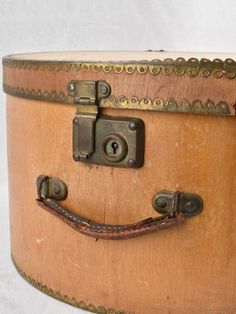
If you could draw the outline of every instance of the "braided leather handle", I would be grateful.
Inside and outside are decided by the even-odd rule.
[[[38,192],[38,198],[36,201],[39,206],[58,217],[67,224],[81,233],[85,235],[99,239],[117,240],[133,238],[160,230],[168,228],[174,225],[181,224],[184,220],[183,215],[179,212],[177,207],[179,191],[178,193],[177,191],[173,200],[172,209],[171,213],[160,216],[153,218],[148,218],[144,220],[131,224],[121,225],[114,225],[98,223],[92,221],[88,219],[74,214],[69,210],[62,206],[53,199],[44,196],[42,192],[43,188],[43,183],[49,178],[46,176],[41,176],[42,178],[37,186]]]

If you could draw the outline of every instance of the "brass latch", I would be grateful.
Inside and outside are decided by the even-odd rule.
[[[111,89],[108,83],[104,81],[71,81],[68,85],[68,94],[74,98],[74,103],[77,104],[77,109],[76,114],[73,121],[74,128],[73,129],[73,141],[75,150],[73,156],[75,160],[82,160],[87,159],[94,151],[94,135],[95,123],[97,118],[98,112],[98,104],[101,99],[106,98],[110,95]]]
[[[99,104],[101,100],[110,96],[111,88],[109,84],[105,81],[94,81],[74,80],[69,82],[67,89],[69,95],[73,97],[74,102],[77,106],[76,114],[73,120],[73,159],[76,161],[82,161],[88,163],[105,165],[119,167],[125,167],[138,168],[142,166],[144,161],[144,124],[141,119],[122,117],[111,117],[99,115]]]

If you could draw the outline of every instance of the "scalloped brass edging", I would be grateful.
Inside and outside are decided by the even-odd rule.
[[[234,104],[229,104],[223,100],[216,103],[209,99],[204,102],[197,99],[191,101],[186,99],[178,101],[172,98],[165,100],[160,98],[156,98],[153,100],[147,97],[139,99],[135,96],[128,97],[124,96],[115,97],[113,95],[108,98],[101,101],[99,105],[100,108],[126,109],[139,110],[147,110],[161,112],[190,113],[200,114],[223,115],[234,115],[235,108]],[[3,83],[4,92],[12,96],[19,97],[36,100],[60,103],[64,103],[73,104],[73,98],[62,91],[58,92],[54,90],[50,92],[32,89],[33,90],[26,89],[19,87],[13,87]]]
[[[37,89],[39,90],[11,86],[3,83],[3,91],[7,94],[8,94],[12,96],[24,98],[29,99],[44,101],[51,102],[73,104],[73,99],[71,96],[67,95],[63,91],[59,91],[59,92],[55,90],[49,92],[48,90],[42,91],[41,89]]]
[[[174,73],[179,76],[186,74],[193,78],[199,74],[206,78],[212,75],[217,78],[220,78],[224,76],[229,79],[234,79],[236,76],[236,61],[229,58],[225,59],[224,61],[218,58],[211,60],[204,58],[199,59],[195,58],[191,58],[187,60],[181,57],[177,58],[178,59],[167,58],[163,60],[157,59],[150,61],[145,60],[141,61],[130,61],[124,62],[120,61],[116,62],[100,62],[80,61],[76,62],[66,61],[54,61],[32,60],[17,60],[7,56],[3,58],[2,62],[5,67],[24,70],[60,71],[82,71],[86,72],[90,71],[97,72],[102,71],[106,73],[113,72],[117,74],[125,72],[129,74],[137,72],[141,74],[144,74],[148,72],[154,75],[157,75],[161,73],[168,75]]]
[[[11,255],[12,261],[18,273],[30,284],[42,292],[58,300],[66,303],[73,306],[93,313],[104,314],[134,314],[134,312],[117,311],[114,309],[106,309],[105,307],[101,306],[96,306],[91,304],[87,304],[83,301],[77,301],[74,297],[70,298],[66,295],[62,295],[61,293],[50,288],[49,288],[25,273],[16,263],[13,257]]]
[[[192,101],[185,99],[178,101],[172,98],[165,100],[160,98],[156,98],[152,101],[150,98],[146,97],[140,100],[134,96],[128,98],[125,96],[120,96],[117,98],[114,96],[110,96],[110,97],[101,101],[101,107],[104,108],[130,109],[143,110],[148,110],[160,112],[190,113],[197,114],[225,115],[231,115],[230,106],[227,102],[223,101],[216,103],[209,99],[204,102],[196,99]]]

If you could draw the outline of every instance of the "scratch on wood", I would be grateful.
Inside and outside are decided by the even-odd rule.
[[[39,244],[40,244],[45,241],[47,240],[48,236],[45,236],[41,238],[36,238],[36,242]]]
[[[82,268],[78,265],[78,264],[74,262],[69,259],[67,259],[68,262],[78,269]]]

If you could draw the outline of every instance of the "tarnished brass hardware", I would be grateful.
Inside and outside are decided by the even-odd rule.
[[[195,77],[198,75],[207,78],[212,76],[218,79],[224,78],[231,79],[236,79],[236,61],[229,58],[222,60],[218,58],[212,60],[205,58],[198,59],[196,58],[192,58],[186,59],[182,57],[178,57],[177,59],[167,58],[163,60],[158,59],[150,60],[134,61],[104,62],[96,62],[82,61],[78,62],[58,61],[32,60],[15,59],[10,56],[7,56],[2,59],[3,67],[19,70],[26,70],[37,71],[41,70],[46,71],[64,71],[68,72],[71,71],[76,73],[81,72],[92,72],[99,73],[97,72],[109,73],[111,72],[119,75],[123,73],[134,74],[138,73],[141,74],[149,73],[156,76],[161,74],[168,75],[174,74],[179,76],[186,75],[191,77]]]
[[[73,96],[74,102],[77,106],[76,114],[73,120],[73,159],[76,161],[82,161],[87,163],[104,165],[118,167],[138,168],[142,166],[144,161],[144,124],[142,120],[138,119],[123,117],[116,117],[100,116],[98,110],[101,100],[110,96],[111,89],[108,83],[104,81],[70,81],[67,88],[69,95]]]
[[[87,163],[118,167],[138,168],[143,166],[144,160],[144,124],[141,119],[122,117],[100,116],[99,117],[96,122],[95,129],[95,149],[93,154],[83,161]]]
[[[230,104],[224,101],[215,102],[209,99],[205,101],[201,101],[197,99],[191,100],[192,101],[185,99],[177,100],[173,98],[170,98],[166,100],[159,98],[152,99],[147,97],[140,99],[134,96],[130,97],[127,97],[124,95],[117,97],[112,95],[106,99],[102,100],[100,106],[102,108],[114,108],[142,110],[150,110],[160,112],[168,112],[185,113],[213,115],[235,115],[235,111],[234,104]]]
[[[110,85],[105,81],[100,81],[80,80],[72,80],[74,81],[70,81],[67,87],[68,94],[73,97],[74,101],[74,103],[81,105],[98,105],[100,100],[104,98],[106,98],[110,95],[111,91]],[[82,108],[79,107],[79,111],[84,112],[86,112],[86,109]]]
[[[77,103],[77,109],[76,114],[73,121],[73,158],[76,160],[84,160],[88,158],[94,151],[94,133],[95,123],[97,118],[99,101],[104,98],[106,98],[111,94],[111,89],[108,83],[104,81],[86,81],[83,80],[79,81],[70,81],[67,87],[68,94],[73,97],[75,105]]]
[[[39,200],[41,197],[54,199],[57,200],[63,200],[67,197],[68,191],[66,184],[60,179],[56,177],[49,177],[44,175],[40,175],[37,179],[36,185],[37,185],[38,196]]]
[[[198,114],[211,115],[236,116],[236,107],[235,102],[228,102],[222,99],[222,100],[216,102],[211,99],[208,99],[204,101],[197,99],[189,100],[191,99],[179,99],[171,98],[167,99],[146,97],[140,98],[135,96],[127,97],[123,95],[116,97],[114,95],[110,95],[107,99],[100,100],[99,108],[123,109],[136,110],[146,110],[158,112],[166,112],[170,113],[173,112],[177,113]],[[19,86],[14,86],[3,83],[3,89],[5,93],[15,97],[21,97],[27,99],[31,99],[56,103],[70,104],[73,103],[73,98],[68,94],[61,90],[52,90],[30,89]]]
[[[203,208],[203,201],[201,197],[195,194],[189,193],[179,193],[177,203],[177,208],[180,213],[187,217],[195,216],[201,212]],[[153,199],[153,200],[152,204],[154,209],[158,212],[162,214],[170,214],[172,209],[172,205],[177,192],[167,191],[164,190],[157,193]]]
[[[124,138],[117,134],[110,134],[104,138],[101,149],[104,154],[105,158],[112,162],[118,162],[124,159],[127,154],[128,150],[128,147],[126,142]]]

